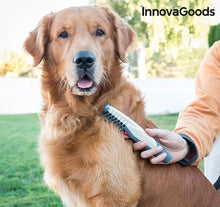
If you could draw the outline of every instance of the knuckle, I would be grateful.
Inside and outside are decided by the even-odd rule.
[[[173,133],[167,129],[165,129],[164,132],[165,136],[167,134]]]

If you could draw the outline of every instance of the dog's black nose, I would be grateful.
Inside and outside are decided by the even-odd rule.
[[[73,59],[73,63],[80,68],[85,69],[89,68],[94,64],[96,60],[94,54],[90,51],[79,51],[81,52],[77,52]]]

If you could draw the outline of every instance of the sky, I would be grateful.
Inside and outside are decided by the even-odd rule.
[[[55,12],[62,9],[72,6],[88,5],[89,0],[0,0],[0,6],[1,4],[0,11],[0,55],[4,50],[20,52],[22,51],[22,46],[24,41],[27,37],[29,32],[35,28],[42,17],[51,12]],[[220,0],[210,0],[214,2],[214,6],[216,14],[211,20],[212,24],[220,23]]]
[[[30,31],[34,30],[41,18],[51,12],[55,12],[71,6],[75,6],[88,5],[88,2],[92,2],[89,0],[0,0],[0,53],[5,50],[20,52],[22,51],[22,46]]]

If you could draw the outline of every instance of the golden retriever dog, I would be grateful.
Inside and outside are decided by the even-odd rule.
[[[34,67],[41,63],[42,75],[42,91],[44,103],[40,116],[42,125],[40,139],[40,159],[45,171],[44,177],[46,184],[60,196],[64,204],[69,207],[158,207],[206,207],[220,207],[220,198],[218,193],[215,189],[196,167],[189,166],[183,166],[179,164],[167,165],[152,165],[146,160],[140,158],[139,153],[133,152],[132,141],[126,140],[117,127],[104,121],[103,117],[98,116],[107,102],[127,115],[143,127],[153,128],[157,127],[144,114],[144,104],[139,91],[122,77],[123,64],[126,60],[126,51],[136,38],[132,29],[114,12],[109,7],[93,7],[71,7],[56,13],[52,13],[44,17],[34,31],[30,33],[24,44],[26,51],[33,56]]]

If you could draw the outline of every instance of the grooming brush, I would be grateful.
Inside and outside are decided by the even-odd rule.
[[[108,104],[106,104],[103,110],[99,115],[100,116],[102,116],[110,121],[107,122],[109,123],[113,122],[117,127],[131,138],[134,142],[145,141],[146,141],[147,145],[144,149],[148,150],[157,146],[160,146],[160,144],[153,138],[146,133],[143,128],[138,125],[137,123],[132,120],[127,116],[118,110]],[[165,152],[167,155],[163,162],[168,163],[172,158],[172,156],[163,148],[162,147],[162,151],[156,154],[155,156],[157,156]]]

